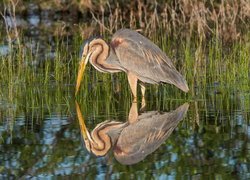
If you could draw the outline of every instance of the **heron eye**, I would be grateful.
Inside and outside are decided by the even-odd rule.
[[[82,59],[86,57],[86,55],[84,53],[82,56]]]
[[[94,47],[91,47],[91,51],[94,51],[96,48],[96,46],[92,46]]]

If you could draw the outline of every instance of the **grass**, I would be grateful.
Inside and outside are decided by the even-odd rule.
[[[213,83],[220,82],[226,87],[227,86],[234,85],[240,81],[246,83],[248,82],[249,72],[248,68],[250,63],[249,64],[250,47],[243,41],[236,42],[228,47],[225,47],[220,40],[214,38],[206,43],[206,44],[197,40],[191,40],[181,41],[173,39],[161,32],[152,40],[162,48],[174,62],[177,68],[186,78],[191,89],[194,89],[194,87],[203,88],[208,85],[212,85]],[[54,50],[52,47],[48,46],[44,53],[49,53],[54,51],[55,56],[53,60],[49,59],[46,55],[39,59],[37,54],[34,50],[27,47],[20,49],[18,47],[14,47],[7,56],[1,56],[0,59],[0,76],[1,84],[10,87],[17,85],[22,85],[26,84],[31,85],[47,85],[52,83],[61,84],[68,84],[74,86],[77,72],[79,57],[79,47],[83,40],[79,36],[75,35],[72,46],[70,46],[62,40],[58,39]],[[126,83],[123,85],[127,87],[126,75],[123,73],[115,74],[115,75],[99,73],[94,68],[89,65],[87,68],[86,73],[82,87],[92,88],[100,82],[107,84],[101,89],[106,92],[117,91],[115,88],[122,90],[119,83]],[[94,88],[92,92],[98,95],[102,93],[101,91]],[[125,88],[126,92],[129,88]],[[85,93],[90,93],[86,91]]]
[[[163,101],[167,101],[171,99],[188,100],[203,99],[207,92],[215,88],[217,93],[231,92],[233,89],[249,91],[249,74],[250,60],[249,62],[250,51],[249,47],[243,42],[234,43],[229,47],[225,47],[220,40],[214,38],[206,44],[197,40],[188,40],[179,42],[178,40],[171,39],[160,32],[154,39],[155,43],[159,45],[173,60],[179,70],[186,78],[192,93],[186,94],[169,85],[160,86],[148,85],[146,94],[148,101],[155,101],[158,105]],[[41,59],[38,64],[34,64],[37,60],[37,53],[25,47],[21,49],[14,47],[9,55],[0,57],[0,71],[1,91],[1,95],[5,102],[8,102],[14,106],[23,102],[32,103],[26,107],[40,107],[44,108],[53,107],[53,103],[43,104],[46,102],[54,102],[57,104],[69,104],[68,98],[74,99],[74,89],[77,72],[79,57],[79,48],[82,41],[79,36],[75,36],[71,47],[61,39],[57,40],[54,52],[55,56],[54,60],[46,59]],[[96,109],[96,114],[100,109],[104,108],[107,114],[111,113],[110,106],[112,106],[114,100],[118,102],[122,101],[131,102],[131,96],[125,73],[113,74],[115,75],[99,73],[92,66],[88,65],[80,93],[77,99],[85,103],[89,101],[93,102],[93,107],[101,107]],[[58,88],[53,96],[49,95],[52,87]],[[62,92],[61,88],[67,88],[69,91]],[[94,103],[102,103],[105,98],[105,104],[103,105]],[[48,51],[54,49],[48,45]]]

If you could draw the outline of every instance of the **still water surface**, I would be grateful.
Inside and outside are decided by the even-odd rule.
[[[74,90],[72,86],[72,90],[64,95],[68,100],[50,107],[46,107],[47,102],[43,102],[45,107],[32,107],[26,108],[25,104],[11,104],[0,100],[0,177],[46,178],[58,176],[65,177],[74,177],[109,178],[114,179],[139,177],[144,178],[188,178],[192,177],[201,178],[223,178],[236,177],[245,179],[250,177],[250,166],[249,161],[250,143],[249,139],[250,135],[249,117],[250,113],[249,104],[249,92],[233,92],[226,95],[209,92],[205,99],[194,101],[187,103],[183,100],[177,100],[171,99],[171,94],[167,94],[170,98],[165,102],[158,100],[158,104],[153,101],[147,101],[146,107],[141,109],[141,104],[119,101],[114,104],[110,104],[110,113],[98,106],[91,110],[83,106],[93,106],[95,99],[91,102],[75,104],[73,96]],[[100,139],[103,135],[103,129],[110,128],[108,143],[112,142],[113,146],[101,155],[94,152],[94,147],[88,138],[84,138],[83,125],[89,132],[93,131],[98,132],[96,136]],[[106,99],[100,99],[99,104],[107,104]],[[221,104],[224,100],[228,98],[225,104]]]

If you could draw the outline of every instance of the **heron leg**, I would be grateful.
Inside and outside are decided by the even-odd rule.
[[[137,102],[133,102],[130,109],[128,119],[129,124],[130,124],[134,123],[138,121],[138,113]]]
[[[141,106],[140,110],[141,112],[145,110],[146,104],[145,98],[143,96],[142,98]]]
[[[137,83],[138,79],[136,75],[133,74],[128,72],[127,77],[128,75],[128,80],[133,96],[134,100],[133,98],[133,102],[136,102],[137,94]]]
[[[144,83],[142,82],[140,82],[140,84],[142,96],[141,108],[140,109],[141,111],[145,109],[146,103],[145,98],[145,94],[146,88]]]
[[[142,95],[142,98],[146,97],[145,96],[145,92],[146,88],[144,83],[142,82],[140,82],[141,91]]]

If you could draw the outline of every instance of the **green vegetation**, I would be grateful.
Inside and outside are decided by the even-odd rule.
[[[234,86],[239,83],[248,84],[250,60],[249,62],[250,48],[244,41],[235,42],[228,47],[224,47],[221,41],[217,39],[213,39],[205,43],[199,41],[181,40],[175,40],[163,34],[158,33],[158,37],[153,41],[160,46],[173,60],[179,70],[186,78],[191,89],[197,88],[205,90],[209,86],[213,86],[213,83],[220,83],[226,89]],[[33,50],[25,46],[20,49],[14,46],[8,55],[0,57],[0,79],[1,83],[10,89],[19,85],[39,86],[43,85],[60,84],[66,84],[74,86],[77,72],[79,57],[79,48],[83,40],[76,35],[70,48],[64,41],[57,40],[54,54],[55,58],[52,60],[45,57],[41,60],[37,59],[37,54]],[[84,90],[82,94],[86,99],[91,92],[95,95],[114,92],[116,87],[121,91],[128,91],[126,77],[125,73],[113,74],[104,74],[97,71],[89,65],[85,75],[83,87],[95,86],[99,82],[106,82],[100,93],[98,89],[90,92]],[[52,47],[48,46],[48,55],[51,48]],[[176,90],[166,85],[166,88]],[[179,95],[184,93],[176,91]],[[150,87],[155,91],[155,86]],[[121,85],[126,86],[124,87],[120,88]]]

